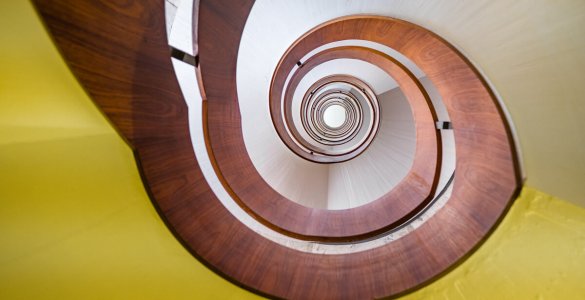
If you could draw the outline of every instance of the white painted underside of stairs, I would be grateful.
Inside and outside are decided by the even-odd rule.
[[[331,18],[364,12],[364,3],[354,1],[342,5],[338,2],[326,1],[270,1],[258,0],[255,4],[244,31],[239,51],[237,78],[245,144],[254,165],[267,183],[284,196],[302,205],[319,208],[342,209],[360,206],[376,199],[392,189],[406,175],[412,164],[415,146],[415,134],[412,116],[407,102],[398,90],[390,91],[396,88],[396,83],[377,68],[362,62],[332,61],[308,74],[306,79],[317,79],[327,75],[343,73],[353,75],[366,81],[379,96],[382,113],[379,133],[372,144],[363,154],[351,161],[330,165],[317,164],[299,158],[286,147],[277,135],[272,124],[268,108],[268,89],[273,72],[279,59],[291,43],[311,28]],[[170,45],[187,53],[193,54],[191,26],[192,0],[166,1]],[[377,49],[395,57],[402,55],[382,45],[361,41],[365,45]],[[402,60],[419,78],[423,76],[422,71],[409,61]],[[305,89],[310,80],[304,80],[299,87],[299,91]],[[356,43],[354,40],[320,48]],[[442,178],[446,183],[447,175]]]
[[[328,62],[310,72],[300,84],[294,103],[300,103],[300,97],[311,83],[327,75],[340,74],[352,75],[365,81],[377,93],[381,94],[380,101],[382,112],[379,132],[370,147],[358,157],[346,162],[328,165],[309,162],[293,154],[279,138],[272,124],[268,104],[268,97],[270,82],[278,62],[289,46],[306,31],[332,18],[360,12],[358,2],[348,5],[336,5],[332,2],[320,3],[313,1],[261,1],[256,2],[246,24],[239,49],[237,76],[238,91],[245,144],[254,165],[266,182],[285,197],[305,206],[330,209],[347,209],[371,202],[392,189],[408,173],[413,161],[416,138],[413,119],[408,103],[400,92],[384,93],[396,87],[396,83],[379,68],[361,61],[341,59]],[[298,115],[294,114],[296,121],[300,121]]]

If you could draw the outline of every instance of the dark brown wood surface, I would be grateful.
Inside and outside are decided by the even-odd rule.
[[[457,147],[457,170],[452,197],[443,209],[420,227],[404,237],[382,247],[358,253],[342,255],[319,255],[300,252],[273,243],[244,226],[222,206],[206,182],[195,159],[188,131],[187,109],[172,71],[164,31],[163,1],[148,0],[113,3],[109,1],[64,1],[34,0],[35,4],[64,57],[82,85],[136,151],[145,185],[162,217],[187,249],[208,266],[235,283],[261,294],[290,299],[364,299],[398,295],[427,283],[449,269],[472,251],[492,231],[520,187],[511,138],[496,101],[481,78],[464,58],[441,39],[420,27],[393,19],[360,17],[338,20],[318,29],[321,42],[326,42],[329,35],[347,31],[369,32],[365,37],[372,40],[394,40],[393,47],[406,54],[422,68],[438,88],[446,104],[453,122]],[[199,9],[199,52],[202,63],[201,76],[209,104],[235,101],[235,63],[240,36],[253,1],[215,1],[201,1]]]
[[[412,72],[398,61],[383,53],[369,48],[350,46],[346,46],[326,50],[316,54],[303,63],[301,68],[296,70],[288,82],[284,99],[285,108],[280,106],[285,83],[288,74],[286,69],[282,68],[283,62],[291,59],[288,55],[284,55],[275,71],[270,90],[270,102],[271,116],[277,132],[287,147],[296,154],[308,160],[318,160],[324,163],[354,158],[355,154],[350,153],[340,158],[315,157],[307,153],[294,143],[285,130],[285,122],[293,137],[300,141],[301,136],[296,128],[287,120],[292,120],[292,108],[293,94],[301,80],[310,70],[327,61],[342,58],[348,58],[362,60],[377,66],[383,70],[396,81],[408,100],[414,115],[417,131],[417,137],[428,137],[419,141],[417,148],[425,147],[432,148],[424,154],[437,158],[437,153],[432,154],[427,152],[436,150],[441,145],[435,141],[441,137],[435,129],[436,114],[432,104],[423,86]],[[286,111],[286,120],[283,120],[281,109]],[[293,52],[292,46],[287,53]],[[429,165],[436,166],[430,160]],[[417,156],[423,153],[418,151]]]
[[[462,257],[483,239],[506,209],[516,193],[520,184],[514,159],[515,152],[509,137],[509,132],[495,98],[474,69],[459,53],[437,36],[413,24],[388,18],[359,16],[337,20],[318,28],[298,41],[290,61],[292,65],[316,46],[342,39],[359,38],[374,41],[391,46],[416,62],[436,85],[446,103],[455,128],[458,160],[453,195],[448,205],[429,221],[409,235],[385,247],[352,255],[328,256],[317,262],[311,263],[314,270],[330,270],[331,281],[325,280],[327,286],[333,287],[334,292],[313,292],[296,294],[294,285],[288,286],[286,296],[299,297],[310,295],[318,297],[340,297],[353,298],[358,295],[379,297],[385,294],[374,292],[377,288],[385,289],[383,281],[406,287],[411,283],[435,276]],[[229,57],[210,48],[205,56],[201,47],[202,60],[201,73],[206,92],[226,86],[226,82],[217,82],[207,85],[205,81],[206,71],[203,57],[208,58],[207,65],[216,67],[231,61],[234,66],[237,56]],[[313,280],[320,280],[294,266],[299,282],[299,288],[305,290],[320,285]],[[217,110],[217,116],[232,112],[232,117],[239,118],[236,104],[229,110],[225,101],[237,102],[237,99],[213,99],[208,97],[209,102],[221,102],[222,107]],[[350,276],[339,280],[346,283],[358,280],[357,285],[373,292],[365,294],[351,294],[352,288],[345,287],[333,278],[337,276]],[[381,264],[362,272],[335,272],[327,267],[333,265],[344,271],[349,266],[356,268],[366,263]],[[216,137],[210,135],[210,143],[218,142],[225,127],[215,132]],[[352,275],[375,277],[383,282],[359,280]],[[234,48],[238,48],[238,37],[224,37],[226,41],[231,40]],[[246,149],[241,148],[224,157],[235,157]],[[225,161],[224,172],[233,163],[233,159]],[[271,210],[279,208],[267,205],[264,209]],[[235,139],[239,133],[235,132],[228,137]],[[255,186],[251,183],[247,188],[253,192]],[[233,78],[224,77],[221,79],[235,81],[235,74]],[[200,28],[200,40],[205,36]],[[460,110],[461,105],[470,109]],[[383,286],[367,287],[370,284]],[[206,22],[202,17],[200,25]],[[210,40],[214,37],[210,35],[206,38]],[[248,159],[243,154],[240,159]],[[319,275],[327,277],[327,272]],[[252,174],[246,173],[246,178]]]
[[[58,2],[40,0],[34,2],[38,9],[67,63],[87,92],[126,140],[133,146],[145,139],[178,136],[185,136],[184,128],[187,124],[187,111],[170,62],[165,30],[163,1],[128,1],[124,4],[113,1],[79,1],[67,0]]]
[[[437,117],[431,100],[418,78],[403,65],[393,58],[381,52],[368,48],[353,46],[345,46],[326,50],[316,54],[303,63],[303,68],[298,68],[289,81],[284,100],[287,112],[292,113],[293,92],[304,76],[317,66],[328,61],[341,58],[355,59],[367,62],[379,67],[395,80],[408,101],[415,121],[416,141],[416,147],[413,165],[407,177],[417,177],[422,184],[416,186],[411,185],[406,189],[413,190],[420,190],[420,195],[415,199],[409,199],[410,203],[417,201],[423,202],[428,197],[433,195],[440,169],[441,155],[441,138],[435,124]],[[276,101],[281,98],[282,88],[274,86],[279,83],[273,82],[270,101]],[[273,113],[274,119],[282,123],[282,114]],[[404,179],[400,184],[408,184],[418,180]],[[390,209],[380,205],[375,209]],[[393,203],[392,207],[402,207],[397,203]],[[416,211],[411,206],[408,211]],[[282,61],[287,61],[285,56]],[[275,73],[279,72],[278,66]],[[383,196],[382,200],[389,196]],[[289,115],[289,120],[293,115]]]
[[[342,210],[330,210],[305,207],[286,198],[270,187],[256,170],[247,153],[243,136],[237,96],[233,88],[232,101],[210,95],[210,89],[217,93],[225,91],[224,87],[235,84],[235,72],[230,79],[226,75],[220,80],[207,78],[208,66],[213,70],[218,67],[220,61],[229,61],[230,57],[216,55],[212,48],[207,52],[201,45],[201,63],[200,67],[203,86],[207,94],[208,108],[208,124],[210,147],[222,178],[232,191],[240,205],[265,224],[281,232],[298,238],[320,240],[355,240],[379,234],[403,223],[431,200],[435,190],[440,169],[440,137],[435,127],[436,117],[429,98],[417,78],[397,61],[380,52],[358,47],[346,47],[327,50],[313,57],[293,75],[289,91],[293,90],[305,74],[320,63],[342,57],[361,59],[378,65],[397,81],[411,105],[415,120],[417,143],[414,164],[405,178],[394,188],[378,199],[360,207]],[[281,99],[282,86],[273,82],[271,99]],[[287,104],[291,102],[292,94],[288,94],[284,97]],[[277,68],[277,72],[287,70]]]

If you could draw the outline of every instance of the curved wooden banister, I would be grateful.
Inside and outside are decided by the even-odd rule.
[[[363,38],[376,41],[393,41],[392,46],[406,55],[421,67],[437,87],[445,102],[453,123],[457,150],[457,166],[452,197],[443,208],[425,223],[400,239],[371,250],[349,254],[327,255],[303,252],[272,242],[245,226],[222,205],[206,181],[194,156],[190,139],[186,105],[172,70],[165,34],[163,2],[154,0],[130,1],[118,4],[107,1],[62,1],[34,0],[35,4],[65,59],[80,82],[91,97],[134,148],[145,185],[159,212],[169,227],[191,253],[211,268],[239,285],[266,296],[294,299],[340,299],[377,298],[402,294],[436,278],[470,253],[493,229],[517,192],[520,182],[516,176],[515,153],[507,127],[496,101],[488,87],[470,64],[443,40],[416,25],[388,18],[355,17],[335,20],[315,30],[322,42],[341,32],[363,33]],[[202,0],[197,10],[201,85],[204,89],[210,124],[231,115],[226,126],[209,127],[211,143],[217,143],[217,139],[238,140],[239,133],[226,129],[239,127],[239,113],[232,104],[237,97],[235,73],[239,39],[254,1]],[[213,149],[223,171],[230,162],[219,157],[242,150],[234,141],[235,149]],[[232,170],[239,173],[223,175],[248,180],[249,170]],[[254,191],[246,190],[246,197],[254,197]],[[248,159],[239,153],[234,159]],[[251,183],[244,182],[244,186],[253,187]],[[342,221],[335,226],[346,226]]]
[[[440,168],[441,144],[439,132],[434,128],[437,117],[431,101],[426,91],[416,76],[401,63],[384,53],[368,48],[356,46],[344,46],[326,50],[314,55],[303,64],[303,68],[298,69],[292,76],[287,87],[284,102],[287,107],[285,111],[289,113],[288,119],[292,119],[292,111],[293,93],[303,77],[319,64],[336,59],[344,58],[361,60],[378,66],[397,82],[399,87],[409,102],[414,117],[417,141],[414,166],[411,168],[411,172],[415,172],[417,176],[424,179],[427,183],[427,192],[432,193]],[[270,101],[279,101],[282,95],[282,88],[274,81]],[[273,112],[273,118],[282,124],[282,114]],[[293,129],[293,134],[299,135],[298,131]],[[421,197],[421,201],[429,195]]]
[[[409,100],[415,116],[415,124],[417,132],[417,150],[415,154],[415,163],[406,177],[393,189],[375,201],[356,208],[341,210],[327,210],[306,207],[291,201],[279,194],[266,183],[256,170],[247,154],[243,138],[237,96],[230,102],[223,99],[209,97],[209,89],[204,78],[206,73],[206,66],[224,61],[230,61],[230,57],[207,53],[201,48],[201,67],[203,87],[208,94],[208,116],[209,144],[219,170],[230,189],[243,207],[266,224],[279,231],[299,238],[321,240],[353,240],[377,235],[401,224],[432,198],[437,183],[440,166],[440,138],[435,127],[435,117],[428,96],[415,76],[399,63],[380,52],[358,47],[345,47],[331,49],[318,54],[294,75],[291,84],[292,88],[297,84],[305,73],[315,66],[325,61],[341,57],[350,57],[364,60],[378,65],[397,81]],[[215,85],[219,88],[231,85],[227,83]],[[279,94],[274,94],[272,99],[280,99]],[[285,100],[290,103],[290,93]]]

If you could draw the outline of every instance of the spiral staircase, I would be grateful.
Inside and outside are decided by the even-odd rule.
[[[182,1],[173,18],[164,2],[153,0],[115,4],[95,1],[35,1],[35,5],[77,79],[133,149],[146,188],[161,217],[186,249],[210,268],[240,286],[269,297],[304,299],[378,298],[401,295],[434,280],[462,261],[488,237],[518,194],[523,179],[515,137],[506,110],[486,76],[456,46],[426,28],[394,16],[391,8],[383,3],[308,1]]]

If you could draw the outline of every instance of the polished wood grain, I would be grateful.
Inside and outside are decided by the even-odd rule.
[[[305,74],[318,65],[326,61],[343,57],[359,59],[378,65],[396,80],[411,105],[414,116],[417,139],[417,144],[413,166],[407,175],[398,185],[378,199],[365,205],[345,210],[329,210],[306,207],[287,199],[269,186],[255,168],[247,153],[244,141],[237,97],[235,89],[230,102],[223,98],[210,96],[209,91],[216,93],[224,92],[226,86],[230,86],[228,79],[235,83],[235,72],[232,79],[225,75],[219,80],[210,81],[206,78],[208,67],[213,68],[223,65],[218,62],[235,59],[226,55],[221,56],[211,49],[207,55],[201,56],[202,83],[207,95],[208,107],[208,116],[209,144],[221,176],[242,207],[268,226],[283,233],[302,239],[350,241],[377,235],[401,224],[407,220],[431,200],[435,190],[440,170],[440,137],[435,127],[436,117],[429,98],[417,78],[400,63],[380,52],[359,47],[343,47],[324,51],[311,58],[292,77],[288,91],[293,91]],[[280,98],[282,89],[278,82],[273,82],[271,103]],[[292,101],[292,92],[284,96],[289,106]],[[277,72],[285,70],[277,68]],[[206,51],[201,49],[203,55]]]
[[[284,88],[285,83],[282,79],[286,78],[288,74],[280,74],[288,70],[282,68],[283,62],[291,59],[285,54],[276,69],[274,79],[271,84],[270,93],[270,102],[271,116],[278,134],[287,146],[298,155],[306,159],[319,159],[311,156],[297,146],[290,138],[286,132],[284,125],[285,122],[294,137],[298,140],[302,138],[298,130],[289,121],[293,119],[292,112],[293,94],[303,77],[317,66],[325,62],[341,58],[355,59],[367,62],[379,67],[397,82],[398,86],[405,95],[413,111],[416,128],[418,151],[414,158],[421,156],[437,157],[437,149],[441,143],[436,141],[441,137],[435,129],[436,115],[433,105],[426,91],[416,76],[402,64],[393,58],[381,52],[369,48],[353,46],[335,47],[316,54],[303,63],[302,68],[298,68],[291,77],[285,89]],[[285,107],[281,107],[282,92],[286,90],[283,101]],[[283,108],[286,114],[286,120],[283,120],[281,111]],[[348,154],[346,158],[340,159],[351,159],[353,154]],[[431,166],[435,167],[435,163],[428,161]],[[291,53],[293,49],[289,49],[286,53]],[[326,158],[322,158],[323,162],[328,162]]]
[[[243,225],[223,207],[206,182],[195,159],[189,135],[186,109],[171,67],[164,32],[163,1],[146,0],[115,3],[108,1],[62,1],[34,0],[35,4],[61,52],[80,82],[135,150],[145,185],[165,222],[188,250],[205,264],[238,285],[267,296],[292,299],[367,299],[399,295],[427,283],[458,263],[485,239],[504,213],[519,188],[513,149],[504,119],[492,94],[470,64],[444,41],[420,27],[394,19],[362,16],[337,20],[316,29],[324,43],[330,35],[346,32],[368,32],[369,39],[389,41],[419,65],[438,88],[446,103],[453,122],[457,145],[457,172],[455,176],[453,195],[445,207],[420,227],[409,234],[380,248],[352,254],[338,255],[322,255],[300,252],[271,242]],[[234,75],[239,40],[253,1],[201,1],[198,12],[201,73],[208,104],[234,101],[236,97]],[[231,81],[219,90],[221,79]],[[210,64],[220,58],[228,58],[217,64]]]
[[[441,137],[435,126],[437,118],[433,105],[426,91],[416,76],[402,64],[393,58],[379,51],[363,47],[353,46],[345,46],[325,50],[309,58],[292,76],[288,84],[284,98],[285,110],[288,114],[288,119],[292,119],[292,111],[293,93],[304,76],[317,66],[325,62],[341,58],[355,59],[367,62],[379,67],[395,80],[409,103],[414,117],[416,134],[416,148],[413,165],[407,177],[415,176],[424,180],[426,189],[418,200],[423,201],[429,193],[433,191],[437,181],[440,169],[441,151]],[[283,82],[276,82],[272,81],[270,103],[281,98]],[[282,114],[272,111],[273,119],[282,124]],[[291,129],[293,135],[300,135],[297,130]],[[270,106],[278,109],[281,103]],[[285,54],[282,61],[288,60]],[[282,70],[277,66],[276,73]],[[412,185],[409,189],[418,189]],[[400,184],[410,180],[407,179]]]
[[[143,139],[184,135],[183,129],[187,126],[186,109],[172,67],[169,62],[169,49],[166,42],[163,1],[153,2],[130,1],[126,3],[77,1],[61,1],[57,4],[52,1],[34,1],[38,9],[67,63],[87,92],[131,146],[135,146]],[[165,85],[173,88],[164,89]]]
[[[508,130],[495,98],[474,69],[462,56],[442,40],[426,30],[405,22],[386,18],[361,16],[334,21],[316,29],[298,41],[293,49],[290,62],[293,64],[316,46],[342,39],[360,38],[388,45],[404,53],[421,67],[437,87],[446,102],[454,124],[457,144],[458,162],[453,196],[448,206],[423,226],[410,235],[386,247],[370,251],[368,255],[383,257],[392,260],[392,264],[382,263],[384,270],[371,268],[372,273],[364,272],[359,274],[380,278],[403,277],[395,283],[404,287],[410,279],[414,282],[433,277],[463,256],[485,236],[505,210],[517,191],[519,183],[514,162],[514,150],[508,136]],[[238,123],[223,125],[219,120],[225,120],[225,115],[239,119],[237,99],[213,99],[208,97],[210,112],[217,120],[213,125],[218,127],[209,139],[215,154],[219,151],[228,151],[217,157],[219,167],[234,190],[244,190],[239,199],[249,199],[255,195],[270,195],[261,187],[266,184],[251,180],[254,171],[250,168],[248,173],[237,173],[246,163],[237,160],[248,160],[243,145],[237,128]],[[270,213],[275,210],[281,211],[280,216],[291,216],[290,210],[281,210],[281,204],[273,200],[279,195],[249,201],[259,201],[258,209]],[[209,66],[217,66],[230,60],[234,66],[236,57],[224,56],[210,48],[207,57]],[[474,117],[453,108],[453,104],[462,102],[479,102],[471,105],[477,109]],[[308,271],[299,277],[302,289],[314,287],[319,284],[305,278],[310,275]],[[327,261],[332,257],[325,257],[318,265],[317,270],[326,270],[329,263],[339,266],[349,266],[340,262]],[[341,297],[341,295],[313,294],[319,291],[300,294],[287,290],[286,296],[312,295]],[[356,259],[362,263],[371,262],[361,254],[347,255],[349,261]],[[209,89],[204,80],[206,73],[202,55],[201,71],[204,89]],[[479,114],[490,120],[489,124],[473,122]],[[336,284],[335,288],[343,289],[339,282],[331,278],[328,284]],[[233,48],[238,48],[238,39],[232,36]],[[212,89],[224,87],[227,82],[219,82]],[[385,295],[374,293],[367,293],[368,297]],[[478,158],[484,155],[490,157],[489,161]],[[463,99],[455,97],[462,93],[467,96]],[[402,272],[414,276],[406,279]],[[445,232],[440,232],[443,226],[448,227]],[[303,272],[296,267],[294,273]],[[213,101],[219,103],[212,109]],[[235,74],[233,78],[222,78],[235,81]],[[402,259],[410,262],[397,262]],[[352,298],[343,292],[344,297]]]

